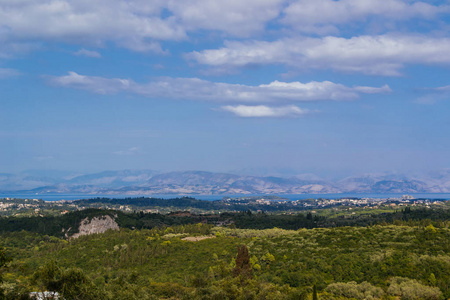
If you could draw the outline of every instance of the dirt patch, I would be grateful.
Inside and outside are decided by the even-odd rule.
[[[187,241],[191,241],[194,242],[202,240],[211,238],[215,238],[215,236],[193,236],[189,237],[186,237],[181,240]]]

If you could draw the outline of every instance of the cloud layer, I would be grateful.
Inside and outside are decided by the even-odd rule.
[[[217,30],[232,36],[244,37],[263,32],[268,22],[278,17],[286,1],[284,0],[246,0],[248,1],[232,0],[225,1],[217,0],[188,0],[180,1],[172,0],[168,2],[168,10],[171,11],[178,24],[180,24],[186,31],[205,30]]]
[[[205,75],[219,71],[226,75],[248,67],[276,65],[284,67],[287,71],[302,72],[313,70],[388,76],[400,76],[405,67],[411,65],[450,65],[450,38],[446,37],[446,25],[442,18],[450,14],[450,3],[443,1],[429,2],[410,0],[385,0],[381,6],[379,0],[250,0],[246,1],[196,0],[177,1],[173,0],[94,0],[4,0],[0,5],[0,59],[10,58],[34,49],[42,48],[49,43],[76,45],[79,50],[70,52],[74,55],[102,59],[99,48],[107,48],[113,45],[134,51],[167,54],[171,51],[164,49],[165,42],[191,42],[195,50],[183,55],[193,68],[202,66]],[[221,109],[244,117],[302,115],[305,111],[288,103],[310,101],[345,101],[357,99],[363,94],[387,93],[391,91],[388,85],[380,87],[364,86],[348,86],[329,81],[291,82],[267,80],[268,84],[250,85],[208,81],[197,78],[161,78],[145,83],[138,83],[131,79],[87,76],[71,72],[65,76],[46,77],[51,84],[103,94],[130,93],[151,98],[211,101],[241,105],[225,105]],[[19,74],[14,69],[0,69],[0,79]],[[398,25],[410,21],[414,30],[403,30]],[[207,42],[209,49],[195,47],[198,41]],[[155,64],[155,69],[164,69],[164,64]],[[216,45],[224,39],[227,39],[220,49]],[[280,106],[268,107],[266,103],[275,103]]]
[[[314,38],[285,38],[271,42],[254,40],[245,42],[235,41],[227,41],[224,48],[199,51],[194,51],[186,56],[190,59],[195,60],[197,63],[214,67],[221,67],[238,68],[253,65],[282,64],[302,69],[331,69],[336,71],[355,72],[367,74],[392,76],[400,74],[400,70],[407,64],[445,64],[450,65],[450,56],[446,54],[450,52],[450,38],[436,38],[412,35],[383,35],[379,36],[361,36],[349,38],[334,37]]]
[[[89,91],[98,94],[106,94],[129,93],[156,99],[195,100],[214,102],[259,104],[264,103],[272,103],[276,104],[293,102],[334,101],[346,101],[358,99],[361,94],[378,94],[391,92],[390,86],[375,87],[361,86],[349,87],[328,81],[318,82],[314,81],[307,83],[274,81],[268,84],[254,86],[213,82],[196,78],[162,78],[142,84],[137,83],[130,79],[108,78],[81,75],[70,71],[66,76],[46,76],[47,81],[52,85]],[[244,105],[230,105],[222,106],[220,110],[230,112],[240,117],[299,117],[309,112],[293,105],[278,106],[256,105]]]
[[[136,0],[132,1],[104,0],[91,1],[85,0],[57,0],[22,1],[6,0],[0,6],[0,38],[10,43],[19,43],[27,41],[51,41],[98,46],[104,46],[106,42],[110,41],[121,47],[127,48],[136,51],[162,51],[157,40],[178,40],[186,37],[184,29],[176,23],[173,17],[161,18],[161,12],[163,8],[162,1],[148,1]]]
[[[264,30],[267,23],[279,15],[285,0],[250,0],[245,2],[234,0],[229,1],[209,0],[166,1],[160,0],[131,0],[127,1],[117,0],[29,0],[25,1],[5,0],[0,3],[0,40],[9,47],[0,47],[0,57],[14,54],[13,48],[21,47],[25,48],[29,44],[36,46],[43,42],[58,42],[103,47],[109,42],[134,51],[157,52],[164,53],[159,41],[178,41],[187,39],[188,32],[207,30],[216,30],[222,32],[228,36],[247,36]]]
[[[338,1],[330,0],[317,0],[313,1],[305,0],[300,0],[290,3],[284,10],[283,23],[292,27],[296,30],[304,32],[312,32],[321,34],[330,33],[336,33],[345,24],[357,22],[366,22],[374,17],[378,27],[389,26],[393,26],[392,22],[403,21],[410,19],[419,19],[432,21],[437,16],[450,13],[450,8],[449,4],[435,5],[426,2],[418,1],[383,0],[382,3],[378,0],[342,0]]]
[[[236,84],[220,83],[194,78],[161,78],[144,84],[140,84],[128,79],[95,77],[81,75],[70,71],[68,75],[56,77],[47,77],[48,82],[53,85],[84,90],[99,94],[115,94],[121,92],[136,94],[151,98],[168,99],[201,100],[205,101],[258,103],[269,102],[273,103],[315,101],[322,101],[326,100],[341,101],[358,99],[361,94],[386,93],[391,91],[387,85],[380,87],[371,87],[363,86],[349,87],[328,81],[303,83],[299,82],[284,82],[276,81],[266,84],[255,86]]]
[[[217,31],[221,36],[241,38],[264,34],[272,23],[282,29],[280,33],[291,30],[300,31],[304,33],[337,33],[345,25],[375,17],[383,18],[377,24],[393,25],[389,21],[423,20],[439,24],[439,17],[450,12],[449,4],[434,5],[426,2],[406,0],[385,0],[381,6],[379,0],[342,0],[338,1],[326,0],[309,1],[305,0],[250,0],[246,1],[232,0],[228,1],[214,0],[187,0],[183,1],[169,0],[130,0],[126,1],[116,0],[29,0],[23,1],[5,0],[0,3],[0,41],[4,44],[0,49],[0,57],[14,54],[13,48],[27,48],[47,42],[61,42],[73,44],[103,47],[110,43],[135,51],[149,51],[165,53],[159,42],[185,40],[197,32]]]

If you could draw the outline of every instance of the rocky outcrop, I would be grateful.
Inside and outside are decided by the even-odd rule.
[[[115,230],[120,230],[118,225],[113,218],[108,215],[103,216],[95,217],[91,219],[86,218],[81,221],[80,224],[78,233],[73,234],[70,238],[78,238],[79,236],[86,235],[102,233],[110,229]]]

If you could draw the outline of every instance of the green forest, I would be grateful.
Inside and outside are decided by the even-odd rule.
[[[91,209],[72,212],[58,216],[8,217],[0,218],[0,299],[30,299],[30,293],[45,292],[57,292],[63,299],[450,299],[450,218],[448,209],[412,209],[408,208],[396,212],[366,215],[362,214],[351,217],[318,215],[307,212],[296,214],[273,214],[248,211],[216,215],[160,214]],[[81,220],[105,215],[113,217],[121,229],[68,239],[63,233],[75,233]]]

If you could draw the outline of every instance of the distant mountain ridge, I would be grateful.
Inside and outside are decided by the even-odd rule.
[[[41,176],[35,172],[15,174],[0,173],[0,192],[5,193],[11,192],[40,194],[51,193],[116,194],[141,195],[164,194],[206,194],[216,195],[237,194],[297,194],[358,193],[450,193],[450,170],[436,172],[425,176],[410,176],[391,174],[368,174],[349,177],[336,181],[324,180],[312,174],[304,175],[300,174],[292,177],[255,176],[199,171],[188,171],[163,173],[151,170],[121,170],[79,175],[58,176],[45,174]]]

